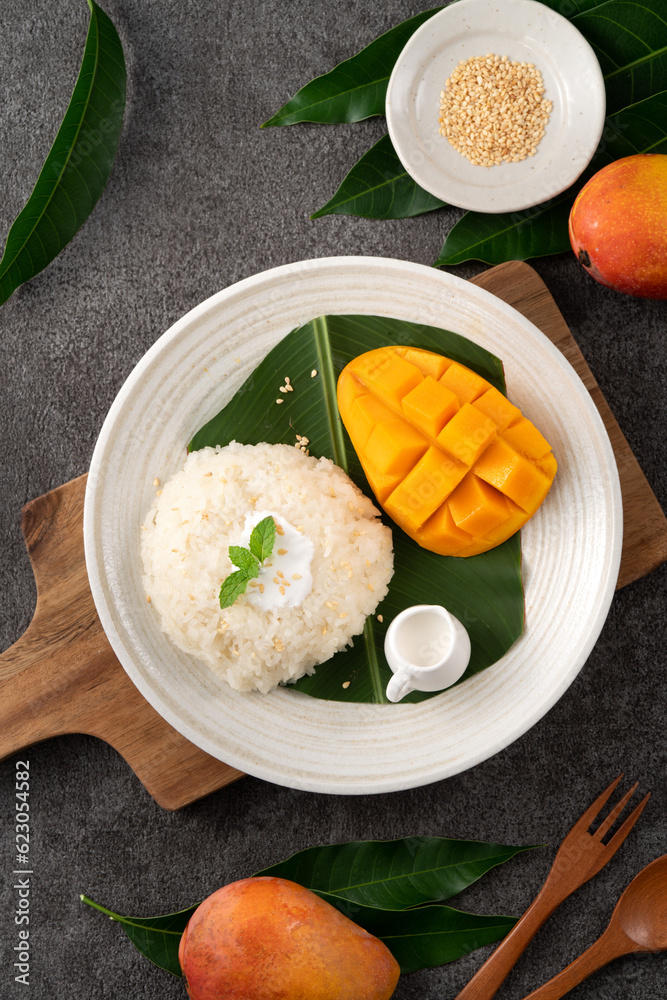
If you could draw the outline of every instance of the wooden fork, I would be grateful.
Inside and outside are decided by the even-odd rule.
[[[592,834],[588,828],[622,779],[622,773],[588,808],[566,836],[557,853],[551,869],[543,886],[533,902],[480,969],[458,995],[456,1000],[491,1000],[528,944],[553,911],[575,890],[585,883],[603,868],[623,842],[636,822],[650,797],[649,792],[613,835],[607,844],[602,843],[602,838],[612,826],[637,788],[638,782],[625,794]]]

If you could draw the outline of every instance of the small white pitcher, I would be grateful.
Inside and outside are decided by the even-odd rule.
[[[463,625],[443,607],[438,605],[417,605],[400,612],[389,626],[385,638],[385,653],[387,661],[394,675],[387,684],[386,695],[390,702],[397,702],[413,690],[434,692],[449,687],[462,676],[469,662],[471,649],[469,636]]]

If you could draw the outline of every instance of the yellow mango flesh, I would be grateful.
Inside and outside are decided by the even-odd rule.
[[[489,550],[509,538],[535,513],[547,494],[556,472],[556,461],[547,440],[516,406],[481,376],[458,363],[435,353],[408,347],[382,347],[359,356],[346,366],[338,380],[338,404],[341,417],[378,501],[397,524],[421,546],[443,555],[470,556]]]

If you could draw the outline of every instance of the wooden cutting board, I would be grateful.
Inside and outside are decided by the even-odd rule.
[[[82,527],[85,475],[25,505],[21,524],[37,584],[36,612],[25,634],[0,656],[0,759],[41,740],[66,733],[88,733],[107,741],[124,757],[153,798],[165,809],[178,809],[243,776],[241,772],[205,754],[166,723],[134,687],[110,647],[96,613],[85,568]],[[510,262],[491,269],[473,281],[503,299],[536,324],[566,356],[588,388],[602,416],[614,448],[620,475],[624,507],[624,540],[618,588],[650,572],[667,558],[667,520],[551,295],[538,275],[526,263]]]

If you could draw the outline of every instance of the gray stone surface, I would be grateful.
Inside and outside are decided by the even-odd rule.
[[[86,470],[103,417],[127,375],[149,346],[183,313],[217,290],[267,267],[305,258],[356,253],[431,263],[459,211],[446,209],[415,220],[376,222],[340,217],[311,222],[308,214],[329,198],[347,170],[383,131],[382,119],[349,126],[259,130],[258,125],[302,85],[422,6],[412,0],[316,2],[181,0],[106,0],[105,6],[122,36],[129,72],[128,108],[116,165],[107,189],[88,222],[52,266],[17,292],[0,310],[2,501],[0,505],[0,635],[4,649],[21,635],[32,615],[36,592],[18,524],[22,504]],[[178,909],[216,889],[309,845],[353,839],[428,834],[546,845],[494,871],[456,902],[477,912],[522,912],[541,884],[557,844],[591,797],[621,770],[654,794],[640,825],[608,868],[570,899],[544,927],[497,996],[502,1000],[523,997],[592,942],[605,925],[618,894],[640,868],[667,849],[667,792],[665,778],[665,567],[617,593],[602,634],[578,678],[546,717],[506,750],[463,774],[428,787],[374,797],[331,797],[283,789],[250,777],[173,815],[159,809],[115,751],[89,736],[67,736],[30,748],[32,865],[30,988],[14,984],[14,758],[0,764],[0,867],[2,890],[0,997],[41,1000],[184,997],[183,984],[142,959],[115,925],[78,902],[81,891],[121,912],[147,914]],[[594,284],[568,254],[532,262],[551,290],[660,500],[665,501],[665,304],[626,298]],[[85,3],[36,0],[28,5],[0,5],[4,99],[0,107],[0,231],[5,234],[32,187],[64,111],[78,70],[87,22]],[[665,995],[667,960],[663,955],[622,958],[576,989],[577,1000],[654,1000]],[[396,1000],[453,998],[485,957],[487,948],[449,966],[402,977]],[[454,270],[466,278],[483,268],[472,263]]]

